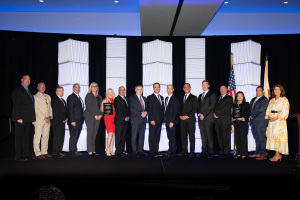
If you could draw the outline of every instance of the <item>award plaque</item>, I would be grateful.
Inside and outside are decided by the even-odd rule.
[[[113,107],[112,103],[103,103],[104,111],[104,115],[113,115]]]
[[[234,107],[233,110],[233,119],[242,118],[242,111],[241,107]]]

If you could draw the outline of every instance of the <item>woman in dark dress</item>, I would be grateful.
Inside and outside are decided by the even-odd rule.
[[[247,139],[249,126],[248,124],[251,113],[250,105],[247,101],[246,103],[245,97],[243,92],[239,91],[240,92],[237,92],[233,106],[233,109],[232,120],[234,124],[234,134],[237,151],[236,154],[236,158],[240,158],[244,159],[248,154],[248,143]]]

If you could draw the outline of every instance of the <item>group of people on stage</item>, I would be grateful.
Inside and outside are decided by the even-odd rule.
[[[65,134],[65,123],[67,123],[70,131],[69,150],[69,155],[75,157],[82,155],[77,150],[77,144],[84,120],[87,127],[87,151],[89,155],[96,155],[95,144],[101,118],[104,117],[105,126],[108,134],[105,152],[107,156],[126,156],[125,146],[128,124],[131,123],[131,138],[132,152],[135,157],[144,156],[144,141],[147,118],[149,125],[149,152],[152,157],[163,156],[159,152],[159,143],[161,134],[162,124],[165,124],[169,143],[169,149],[164,155],[174,157],[177,151],[176,132],[176,127],[180,122],[181,143],[182,151],[178,156],[195,157],[195,126],[196,118],[195,113],[197,113],[202,143],[202,152],[196,156],[211,158],[216,156],[222,158],[229,156],[231,149],[231,128],[233,124],[236,149],[236,158],[243,159],[248,156],[248,145],[247,138],[250,120],[252,133],[256,143],[256,152],[249,156],[261,160],[267,160],[267,150],[275,150],[275,155],[268,160],[275,161],[281,160],[282,156],[288,154],[287,120],[289,112],[289,103],[286,97],[284,87],[278,84],[273,87],[271,102],[264,96],[264,89],[260,86],[256,88],[256,96],[248,104],[242,91],[237,92],[234,100],[228,93],[227,85],[220,86],[220,97],[210,90],[210,84],[207,79],[202,82],[203,93],[198,98],[191,93],[191,84],[185,83],[183,87],[184,95],[179,99],[173,94],[174,90],[173,85],[167,85],[167,91],[168,95],[165,99],[160,93],[160,83],[153,83],[153,93],[147,97],[143,97],[143,85],[135,85],[135,94],[129,97],[125,96],[126,91],[124,86],[119,87],[119,95],[115,97],[115,93],[111,88],[107,89],[104,100],[98,93],[98,83],[92,82],[84,102],[80,96],[80,85],[76,83],[73,87],[73,93],[67,97],[66,102],[62,97],[65,90],[61,87],[57,87],[55,96],[51,97],[45,93],[46,88],[45,83],[39,83],[37,87],[38,91],[34,96],[30,91],[30,75],[24,75],[21,80],[21,85],[17,86],[13,92],[13,108],[12,117],[15,127],[15,161],[26,161],[30,158],[43,159],[49,157],[63,157],[62,151]],[[53,148],[52,155],[48,154],[48,143],[51,123],[53,130]],[[218,153],[214,152],[213,131],[215,127],[219,149]],[[32,138],[32,123],[34,127],[34,134]],[[31,145],[35,155],[31,155]],[[109,113],[107,107],[112,109]],[[188,152],[188,139],[190,146]],[[115,153],[113,150],[115,140]]]

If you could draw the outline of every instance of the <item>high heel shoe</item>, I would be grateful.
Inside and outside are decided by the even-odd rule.
[[[105,152],[106,156],[111,156],[111,155],[108,149],[105,149]]]
[[[113,157],[115,155],[112,148],[110,151],[110,152]]]
[[[281,161],[282,157],[283,156],[278,157],[280,156],[274,156],[273,158],[269,159],[271,162],[276,162]]]

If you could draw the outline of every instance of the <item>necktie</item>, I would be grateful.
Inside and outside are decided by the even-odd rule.
[[[142,108],[143,113],[144,111],[144,105],[141,95],[140,97],[140,101]]]
[[[79,100],[80,99],[82,105],[82,109],[84,107],[83,102],[83,101],[79,95],[78,96]]]
[[[202,102],[205,96],[205,92],[203,92],[201,98],[201,102]]]
[[[221,95],[218,102],[220,102],[222,100],[223,96]]]
[[[184,102],[182,103],[185,103],[187,96],[186,94],[184,97]]]
[[[45,95],[43,93],[43,97],[48,108],[48,103]]]
[[[62,102],[65,107],[65,104],[62,98],[59,99],[62,101]]]
[[[33,101],[34,101],[33,97],[28,87],[26,90],[32,100]]]
[[[161,99],[159,94],[157,97],[158,97],[158,100],[161,105],[162,105]]]
[[[128,106],[125,96],[122,96],[122,97],[126,104]]]
[[[253,109],[255,104],[257,101],[259,97],[257,97],[254,102],[252,106],[251,111],[251,113]]]
[[[167,107],[169,98],[170,97],[166,97],[166,103],[165,107]]]

